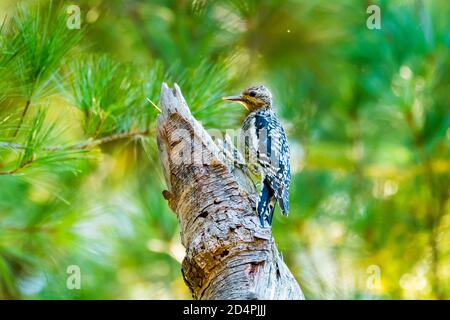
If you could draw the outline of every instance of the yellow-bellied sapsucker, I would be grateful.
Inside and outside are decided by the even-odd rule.
[[[289,189],[291,177],[290,170],[290,151],[285,132],[281,124],[272,107],[272,96],[269,90],[265,87],[260,85],[248,88],[241,95],[237,96],[225,97],[224,100],[236,101],[242,104],[249,112],[243,124],[241,139],[241,148],[245,161],[249,167],[253,167],[257,169],[261,175],[262,179],[262,186],[259,201],[257,207],[258,215],[263,226],[266,219],[271,224],[276,203],[278,202],[282,213],[287,216],[289,209]]]

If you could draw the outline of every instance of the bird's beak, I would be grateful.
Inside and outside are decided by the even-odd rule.
[[[246,110],[249,110],[249,106],[248,108],[245,98],[240,95],[236,95],[238,96],[232,96],[224,97],[221,99],[228,101],[232,101],[237,102],[241,104],[245,107]]]
[[[239,96],[229,96],[221,98],[224,100],[231,101],[235,101],[239,102],[244,100],[242,98],[239,94]]]

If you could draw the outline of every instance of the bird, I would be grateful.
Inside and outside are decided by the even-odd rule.
[[[262,226],[265,227],[265,220],[271,226],[275,207],[278,202],[282,214],[288,217],[289,207],[289,190],[291,178],[290,165],[290,150],[285,131],[273,108],[272,94],[263,84],[246,88],[240,95],[223,97],[224,100],[237,102],[243,105],[246,110],[246,117],[242,125],[240,149],[246,164],[249,168],[258,171],[261,177],[261,189],[257,206],[257,212]]]

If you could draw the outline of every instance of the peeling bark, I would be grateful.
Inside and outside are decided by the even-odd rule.
[[[276,247],[270,227],[261,227],[255,211],[257,196],[253,183],[240,169],[229,165],[223,151],[213,141],[206,131],[193,117],[177,85],[172,89],[163,83],[160,103],[162,111],[158,118],[157,138],[160,158],[168,188],[163,194],[170,207],[177,215],[181,228],[181,240],[186,249],[186,255],[182,264],[182,273],[194,299],[305,299],[297,282],[283,261]]]

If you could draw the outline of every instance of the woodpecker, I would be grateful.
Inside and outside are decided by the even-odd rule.
[[[261,224],[264,228],[266,220],[271,226],[276,203],[278,202],[283,215],[287,216],[289,209],[289,189],[291,177],[290,170],[290,151],[285,132],[280,122],[273,109],[271,92],[265,87],[261,85],[251,87],[245,90],[239,96],[231,96],[222,98],[225,100],[239,102],[247,109],[247,115],[243,123],[241,138],[241,152],[248,167],[256,169],[259,173],[262,179],[261,188],[257,209]]]

